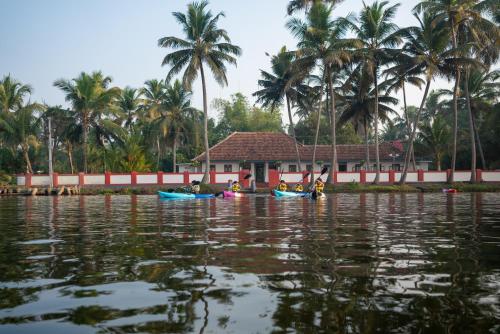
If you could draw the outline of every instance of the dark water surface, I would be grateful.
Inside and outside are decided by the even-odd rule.
[[[139,333],[191,332],[218,333],[320,332],[329,333],[500,333],[500,194],[465,194],[339,194],[317,203],[297,198],[280,200],[265,196],[252,196],[233,200],[163,201],[154,196],[36,197],[0,198],[0,333]]]

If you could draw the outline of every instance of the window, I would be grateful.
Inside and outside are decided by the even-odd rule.
[[[397,171],[401,171],[401,167],[400,164],[392,164],[392,170]]]
[[[377,170],[377,166],[375,163],[373,166],[373,171],[376,171]],[[384,167],[381,163],[380,166],[380,171],[384,171]]]
[[[339,164],[339,167],[338,171],[341,172],[346,172],[347,170],[347,164]]]
[[[232,164],[225,164],[224,167],[224,172],[232,172]]]
[[[297,172],[297,165],[290,165],[288,166],[289,172]]]
[[[211,172],[215,172],[216,170],[216,165],[210,165],[210,170]]]
[[[306,170],[310,172],[312,171],[312,164],[307,164],[306,166]]]
[[[361,172],[361,164],[357,164],[353,167],[353,171],[359,172],[360,170]]]

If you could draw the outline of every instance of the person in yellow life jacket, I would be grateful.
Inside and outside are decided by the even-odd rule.
[[[321,178],[318,178],[315,183],[315,191],[318,193],[322,193],[324,189],[324,183],[323,183]]]
[[[233,192],[237,192],[241,190],[241,189],[240,185],[238,181],[234,181],[232,185],[231,190]]]
[[[281,180],[278,186],[278,190],[283,192],[286,191],[287,191],[287,185],[284,180]]]
[[[193,180],[190,187],[191,193],[195,194],[199,194],[200,190],[200,182],[198,181]]]
[[[304,188],[303,188],[302,184],[298,183],[295,186],[294,191],[297,192],[303,192]]]

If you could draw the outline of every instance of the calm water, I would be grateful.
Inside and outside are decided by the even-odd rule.
[[[329,196],[327,201],[317,203],[297,198],[280,200],[264,196],[252,196],[237,200],[163,201],[154,196],[116,196],[0,198],[0,333],[156,333],[173,332],[236,333],[302,332],[349,333],[391,332],[400,333],[500,333],[500,194],[356,194]]]

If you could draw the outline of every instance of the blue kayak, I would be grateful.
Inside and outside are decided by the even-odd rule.
[[[308,193],[304,192],[293,192],[281,191],[274,189],[273,191],[275,196],[278,197],[302,197]]]
[[[158,195],[162,198],[175,199],[200,199],[213,198],[216,197],[212,194],[196,194],[184,193],[166,192],[158,191]]]

